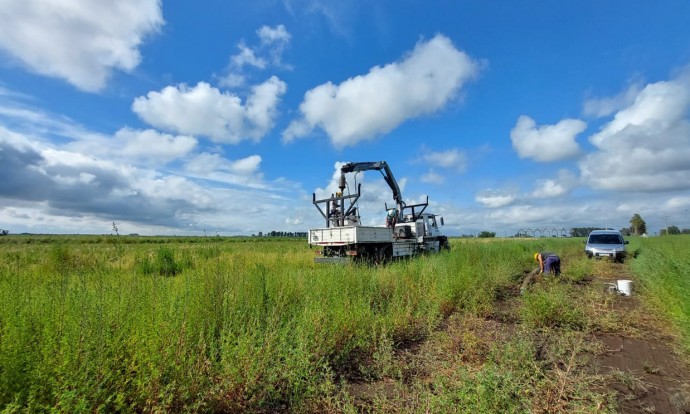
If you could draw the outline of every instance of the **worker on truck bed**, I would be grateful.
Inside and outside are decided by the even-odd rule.
[[[553,274],[557,276],[560,275],[560,257],[556,254],[552,252],[538,252],[534,254],[534,258],[539,264],[539,275],[545,272]]]
[[[397,221],[397,211],[394,209],[390,209],[387,211],[386,222],[386,226],[391,228],[395,228],[395,225]]]

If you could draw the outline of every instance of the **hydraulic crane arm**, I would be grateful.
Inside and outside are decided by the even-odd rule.
[[[398,215],[402,212],[405,205],[400,189],[388,165],[385,161],[381,161],[377,162],[353,162],[345,164],[341,168],[341,182],[344,182],[344,174],[348,173],[372,170],[376,170],[380,172],[384,179],[391,189],[393,193],[393,198],[397,205]]]

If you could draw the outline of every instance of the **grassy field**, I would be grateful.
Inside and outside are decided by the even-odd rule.
[[[518,298],[520,327],[534,333],[557,329],[561,333],[538,343],[522,331],[482,352],[467,368],[428,373],[423,386],[408,376],[395,361],[402,351],[415,349],[438,333],[450,317],[478,318],[499,313],[496,303],[518,287],[526,272],[534,267],[532,252],[545,248],[563,254],[565,280],[579,282],[606,264],[585,260],[580,239],[498,240],[452,240],[453,251],[379,267],[314,265],[314,254],[303,240],[89,236],[12,236],[0,238],[0,411],[5,412],[97,412],[228,412],[245,411],[356,412],[356,404],[346,384],[397,378],[414,388],[417,403],[401,397],[396,403],[373,404],[372,411],[445,412],[461,403],[470,412],[529,412],[549,394],[559,396],[553,406],[559,410],[601,408],[607,396],[586,391],[587,378],[566,387],[551,376],[546,363],[534,361],[535,346],[553,350],[550,357],[583,347],[582,333],[592,329],[615,329],[615,324],[596,304],[605,300],[593,293],[578,298],[578,284],[546,281]],[[638,256],[629,261],[646,300],[673,322],[686,344],[690,344],[690,317],[689,238],[677,237],[632,240],[630,247]],[[474,356],[471,336],[463,341],[463,349]],[[579,399],[566,399],[563,393],[575,393]]]
[[[670,237],[660,237],[638,240],[633,240],[632,247],[637,253],[637,258],[631,262],[631,267],[638,278],[651,304],[660,311],[675,324],[677,330],[681,333],[686,352],[690,353],[690,235],[679,235]]]

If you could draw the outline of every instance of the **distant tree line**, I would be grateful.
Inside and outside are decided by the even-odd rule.
[[[1,229],[0,230],[0,236],[5,236],[9,234],[9,230]]]
[[[571,228],[570,233],[571,237],[587,237],[592,231],[605,229],[606,228],[598,227],[573,227],[575,228]]]
[[[670,226],[668,227],[660,230],[660,235],[673,235],[686,234],[690,234],[690,229],[680,229],[676,226]]]

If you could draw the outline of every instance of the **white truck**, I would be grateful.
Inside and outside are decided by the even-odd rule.
[[[320,255],[314,261],[318,263],[336,263],[354,261],[380,263],[395,258],[412,256],[426,252],[436,253],[450,248],[447,237],[441,233],[440,228],[444,223],[443,217],[425,212],[428,205],[428,196],[425,203],[410,205],[404,203],[398,186],[386,161],[350,163],[341,166],[340,191],[328,198],[319,200],[313,194],[313,202],[325,220],[326,226],[309,230],[308,237],[309,244],[321,248],[316,252]],[[345,174],[368,170],[378,170],[392,190],[397,207],[389,209],[386,204],[387,218],[385,226],[361,226],[356,204],[361,194],[361,183],[354,194],[345,195],[344,191],[347,186]]]

